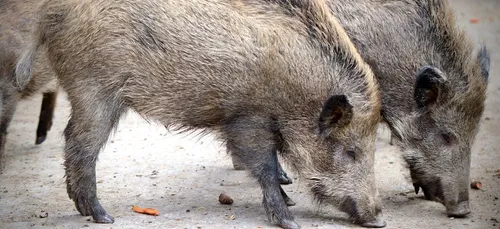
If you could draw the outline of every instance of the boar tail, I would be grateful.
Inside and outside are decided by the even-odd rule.
[[[43,40],[42,34],[40,30],[40,25],[37,24],[35,31],[31,34],[26,48],[18,60],[16,65],[15,72],[16,85],[19,91],[24,89],[24,88],[29,82],[31,80],[33,67],[37,52],[40,46],[43,45]]]

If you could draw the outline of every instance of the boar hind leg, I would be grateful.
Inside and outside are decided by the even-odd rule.
[[[97,199],[96,188],[96,162],[99,152],[106,142],[110,134],[117,124],[123,111],[118,101],[113,101],[109,95],[99,95],[86,96],[82,91],[78,92],[68,91],[68,97],[71,102],[72,110],[70,119],[64,132],[66,142],[65,149],[65,161],[64,163],[66,175],[67,190],[69,197],[73,200],[78,211],[85,216],[91,215],[96,223],[114,223],[113,217],[108,215]]]
[[[54,111],[56,103],[57,96],[57,92],[49,92],[43,94],[43,98],[42,103],[41,110],[39,118],[39,123],[37,129],[37,133],[36,140],[35,144],[40,144],[44,142],[46,138],[47,134],[47,132],[51,129],[53,118]]]
[[[231,155],[233,166],[235,170],[244,170],[248,167],[245,163],[244,159],[239,157],[239,153],[232,153],[237,149],[230,144],[228,143],[226,144],[227,150]],[[283,169],[280,163],[278,161],[279,180],[280,184],[285,185],[292,184],[293,182],[292,180]]]
[[[282,227],[291,229],[300,228],[288,208],[281,191],[282,190],[279,181],[279,167],[277,155],[277,145],[275,134],[269,124],[264,120],[257,118],[240,118],[234,121],[226,127],[227,141],[235,149],[232,153],[243,159],[254,177],[258,180],[263,192],[263,203],[268,218],[271,223]]]
[[[0,174],[5,167],[5,160],[4,155],[7,136],[7,130],[14,114],[19,97],[18,97],[17,93],[13,92],[11,93],[7,92],[3,93],[0,91],[0,98],[0,136]]]

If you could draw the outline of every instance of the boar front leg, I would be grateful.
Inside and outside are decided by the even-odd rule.
[[[236,147],[229,143],[226,143],[227,150],[231,155],[233,163],[233,167],[234,166],[236,170],[240,170],[249,169],[250,165],[246,165],[245,158],[242,158],[242,157],[244,153],[240,152],[238,154]],[[278,161],[277,167],[278,165],[278,181],[279,181],[281,185],[286,184],[291,184],[292,182],[291,180],[284,171],[281,166],[279,162]],[[284,199],[287,206],[295,206],[296,204],[286,193],[280,186],[280,191]],[[239,165],[241,169],[237,169],[235,165]]]
[[[244,117],[232,122],[226,128],[226,132],[227,142],[236,150],[232,152],[245,162],[252,174],[258,181],[262,189],[263,195],[263,204],[268,218],[271,223],[286,228],[295,229],[300,227],[294,220],[294,218],[288,208],[283,195],[279,180],[279,167],[277,155],[277,145],[275,134],[272,129],[271,121],[255,117]]]
[[[247,169],[248,165],[246,165],[244,159],[239,157],[239,153],[231,153],[236,150],[235,147],[228,143],[226,145],[227,150],[230,154],[232,159],[233,166],[235,170],[243,170]],[[290,178],[284,170],[278,160],[279,181],[281,185],[288,185],[293,183],[292,179]]]
[[[53,120],[53,116],[55,108],[57,96],[57,92],[49,92],[43,94],[43,97],[39,119],[39,123],[38,125],[36,135],[37,133],[35,145],[36,144],[40,144],[44,142],[47,136],[47,133],[51,128]]]
[[[18,93],[14,91],[3,91],[5,92],[0,91],[0,149],[0,174],[5,167],[5,160],[4,155],[7,136],[7,130],[14,114],[19,97]]]
[[[65,166],[67,189],[69,197],[73,200],[78,211],[85,216],[91,215],[96,223],[114,223],[113,217],[108,215],[97,199],[96,188],[96,162],[99,152],[106,142],[111,132],[117,124],[123,111],[119,102],[111,100],[115,96],[103,95],[86,95],[84,90],[80,91],[68,91],[68,97],[71,103],[72,108],[71,117],[64,132],[66,142],[65,147]]]

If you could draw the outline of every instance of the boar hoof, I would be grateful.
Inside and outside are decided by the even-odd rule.
[[[362,223],[361,222],[361,226],[369,228],[382,228],[386,226],[386,222],[385,221],[380,219],[377,219],[375,220]]]
[[[291,198],[287,197],[286,199],[285,197],[285,202],[287,206],[295,206],[296,205],[296,201],[295,203]]]
[[[300,227],[297,223],[292,220],[284,220],[278,225],[281,227],[285,229],[300,229]]]
[[[286,173],[282,170],[280,174],[279,178],[278,178],[281,185],[288,185],[293,183],[292,179],[288,177]]]
[[[44,142],[45,141],[47,136],[45,135],[41,136],[37,136],[35,144],[38,145]]]
[[[74,198],[77,200],[81,200],[79,201],[75,201],[75,205],[79,213],[84,216],[88,216],[91,215],[95,223],[110,224],[114,223],[114,218],[106,213],[106,212],[100,204],[97,199],[98,198],[94,198],[93,203],[89,205],[87,201],[81,201],[82,199],[78,198]],[[79,204],[81,203],[86,203],[84,204]]]
[[[106,224],[110,224],[114,223],[114,218],[111,216],[107,214],[103,214],[99,215],[93,216],[95,222],[97,223]]]
[[[413,184],[415,192],[415,194],[418,194],[420,189],[420,186],[417,184]]]

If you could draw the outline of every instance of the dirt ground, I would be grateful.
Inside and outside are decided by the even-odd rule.
[[[41,98],[37,97],[21,102],[9,131],[6,153],[7,166],[5,171],[0,177],[0,228],[226,228],[273,228],[268,222],[261,204],[261,192],[258,184],[244,172],[233,170],[230,159],[219,142],[210,136],[200,138],[195,135],[175,135],[156,124],[146,122],[132,112],[122,119],[117,132],[101,154],[97,170],[98,192],[101,202],[108,212],[115,217],[116,222],[111,225],[100,225],[91,222],[90,217],[79,216],[65,189],[62,150],[63,143],[62,132],[68,119],[69,105],[64,96],[60,96],[54,125],[46,142],[39,146],[34,145],[35,133]],[[389,130],[384,126],[380,126],[377,147],[376,169],[378,186],[384,203],[384,217],[388,223],[387,228],[500,228],[500,176],[495,176],[495,170],[500,169],[500,0],[452,0],[460,23],[478,43],[485,42],[492,53],[492,64],[486,109],[472,154],[471,180],[480,180],[483,184],[483,190],[470,190],[472,214],[463,220],[446,217],[445,208],[441,204],[424,200],[422,193],[415,195],[407,170],[398,149],[388,144]],[[345,214],[326,206],[315,206],[307,192],[305,185],[295,178],[294,184],[283,187],[298,204],[290,209],[303,228],[351,228],[355,226],[348,221]],[[156,217],[134,213],[130,205],[157,208],[162,215]],[[218,197],[223,191],[235,199],[232,206],[218,204]],[[472,18],[480,20],[475,24]]]

